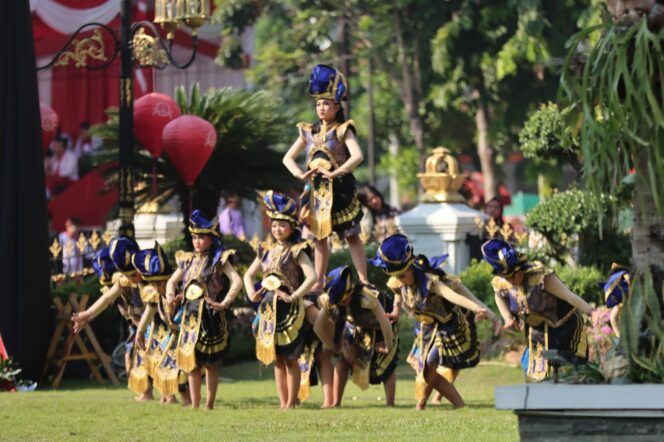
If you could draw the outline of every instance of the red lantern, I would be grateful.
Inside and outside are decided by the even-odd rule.
[[[52,108],[44,104],[40,103],[40,111],[42,135],[42,144],[43,152],[46,153],[51,142],[54,138],[57,132],[58,126],[58,116]]]
[[[186,184],[191,188],[205,166],[216,145],[217,137],[216,131],[213,125],[207,121],[199,117],[191,115],[183,115],[168,123],[164,128],[162,136],[164,149],[167,153]]]
[[[180,109],[176,102],[170,97],[166,95],[158,93],[150,93],[139,98],[134,105],[134,132],[136,137],[146,150],[150,152],[151,156],[155,159],[159,158],[163,150],[162,135],[164,127],[170,122],[181,115]]]

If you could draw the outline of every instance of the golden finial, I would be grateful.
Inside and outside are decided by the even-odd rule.
[[[76,243],[77,248],[78,248],[80,253],[82,254],[86,247],[88,242],[83,232],[81,232],[78,239]]]
[[[499,228],[495,222],[494,218],[489,218],[489,220],[486,225],[485,228],[490,238],[494,238],[499,230]]]
[[[101,242],[101,239],[96,230],[95,229],[92,234],[89,241],[91,246],[93,250],[97,250]]]
[[[259,235],[256,233],[255,232],[252,238],[249,242],[249,243],[254,250],[257,250],[260,243]]]
[[[442,147],[436,147],[426,160],[425,167],[425,173],[420,173],[417,175],[425,192],[422,196],[422,202],[433,202],[464,203],[465,199],[459,192],[465,179],[464,175],[460,173],[457,160],[451,154],[449,149]]]
[[[113,235],[112,234],[110,231],[106,230],[102,236],[102,240],[103,239],[105,245],[107,246],[109,245]]]
[[[520,244],[524,244],[528,239],[529,234],[528,233],[527,231],[523,232],[515,232],[514,234],[519,245]]]
[[[478,231],[478,233],[481,233],[484,229],[485,224],[483,220],[478,216],[477,215],[474,219],[474,221],[477,227]]]
[[[61,252],[62,250],[60,243],[57,238],[54,238],[53,242],[49,249],[53,256],[53,258],[57,258]]]
[[[504,223],[500,230],[500,233],[503,237],[505,241],[509,241],[512,236],[514,232],[510,224],[508,223]]]

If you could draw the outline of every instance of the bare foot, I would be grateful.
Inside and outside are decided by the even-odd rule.
[[[161,404],[165,404],[168,402],[166,402],[167,400],[165,396],[162,396],[160,399],[159,403]]]
[[[153,394],[148,394],[144,393],[134,398],[138,402],[150,401],[154,399],[152,395]]]
[[[170,396],[166,397],[164,403],[169,404],[177,404],[178,402],[174,394]]]
[[[386,407],[395,407],[395,403],[393,402],[387,402],[386,405]]]
[[[327,409],[329,408],[340,407],[333,404],[322,404],[320,408],[323,409]]]
[[[421,411],[425,410],[426,406],[426,401],[419,401],[416,405],[416,410]]]
[[[207,404],[206,402],[206,408],[208,411],[212,411],[214,408],[214,403],[210,404]]]
[[[442,399],[438,397],[434,397],[431,401],[431,404],[435,405],[439,405],[442,404]]]

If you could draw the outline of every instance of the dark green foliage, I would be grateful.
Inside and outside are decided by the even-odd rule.
[[[595,266],[561,266],[556,269],[556,274],[572,292],[578,295],[589,303],[593,303],[598,306],[605,304],[604,295],[598,284],[606,280],[607,274],[601,271]]]
[[[470,264],[459,276],[462,282],[473,294],[493,311],[497,311],[494,295],[494,291],[490,281],[494,278],[491,266],[486,261],[473,259]]]
[[[603,231],[599,230],[598,218],[593,204],[594,198],[590,193],[577,190],[571,190],[555,194],[551,197],[541,202],[527,216],[526,223],[528,227],[543,235],[548,243],[538,252],[559,262],[565,262],[571,251],[575,246],[579,246],[579,263],[587,265],[596,264],[602,271],[607,270],[612,261],[628,262],[631,251],[627,244],[625,235],[615,231],[611,226],[603,225]],[[604,217],[612,218],[616,208],[616,198],[602,195],[599,200],[603,208]]]

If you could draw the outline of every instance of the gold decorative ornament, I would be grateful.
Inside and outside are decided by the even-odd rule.
[[[270,275],[268,276],[262,280],[261,284],[265,289],[269,291],[273,291],[279,288],[282,284],[281,279],[278,277],[274,275]]]
[[[474,219],[474,221],[477,227],[478,231],[478,233],[481,233],[484,229],[485,224],[483,220],[478,216],[477,215]]]
[[[529,236],[528,232],[515,232],[515,234],[514,234],[516,239],[519,244],[523,244],[528,240],[528,236]]]
[[[92,234],[90,238],[89,242],[93,250],[97,250],[101,242],[101,239],[97,231],[95,229]]]
[[[196,35],[196,29],[204,24],[210,17],[210,9],[209,0],[183,0],[184,6],[184,21],[186,25],[192,29],[192,35]]]
[[[195,300],[203,296],[204,294],[204,290],[199,284],[195,284],[193,283],[188,285],[187,289],[185,291],[185,298],[189,300]]]
[[[512,236],[514,232],[514,231],[509,223],[504,223],[500,229],[500,233],[505,241],[509,241]]]
[[[76,243],[76,246],[81,254],[82,254],[85,249],[87,245],[87,239],[83,233],[81,232]]]
[[[76,40],[71,43],[74,46],[73,51],[66,51],[61,54],[55,64],[57,66],[67,66],[72,60],[77,68],[84,67],[87,63],[88,59],[97,60],[103,62],[107,60],[105,53],[105,47],[100,29],[95,29],[91,37]]]
[[[166,52],[159,46],[159,37],[154,37],[146,33],[144,28],[140,28],[134,35],[132,40],[133,46],[133,57],[141,66],[163,66],[169,62]]]
[[[58,257],[62,250],[60,243],[57,238],[54,238],[53,242],[49,248],[50,251],[54,259]]]
[[[108,246],[113,236],[111,232],[107,230],[104,233],[102,236],[103,241],[106,246]]]
[[[171,41],[174,37],[174,33],[179,27],[183,19],[184,13],[184,1],[180,0],[155,0],[155,16],[154,23],[161,25],[162,28],[167,31],[167,39]]]
[[[485,228],[489,238],[495,238],[497,233],[500,229],[493,218],[489,218],[489,220],[486,224]]]
[[[465,199],[458,192],[461,188],[465,179],[463,175],[459,173],[458,161],[451,154],[449,149],[442,147],[436,147],[427,159],[425,165],[425,173],[420,173],[417,175],[425,192],[422,198],[422,202],[431,202],[464,203]]]

